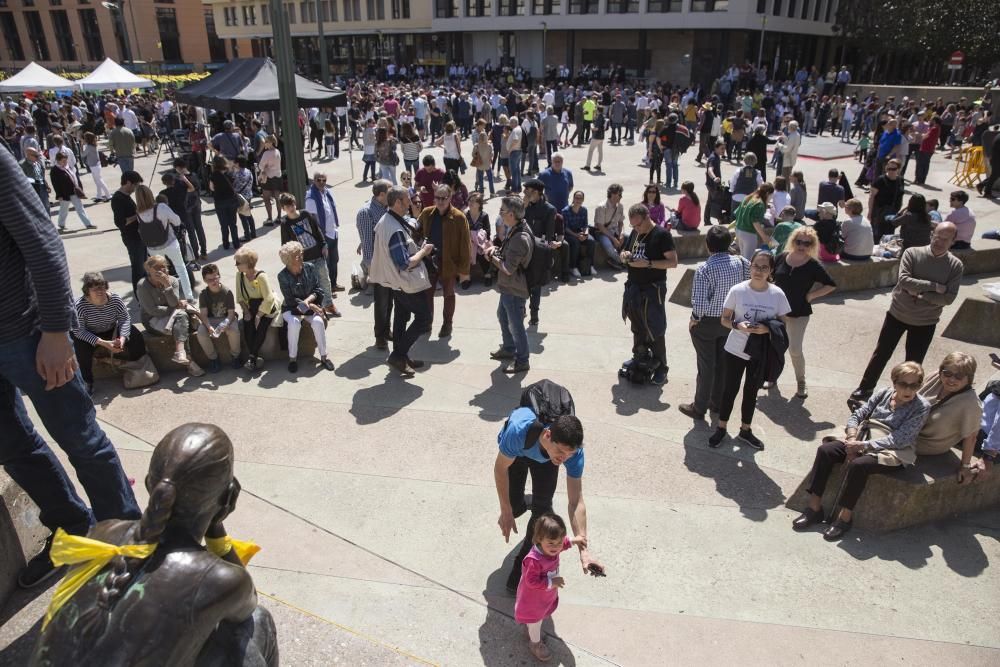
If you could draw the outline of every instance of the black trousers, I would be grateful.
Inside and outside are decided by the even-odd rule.
[[[515,516],[525,510],[525,491],[527,478],[530,473],[532,490],[531,516],[523,532],[523,540],[515,560],[507,582],[508,587],[516,588],[521,576],[522,561],[533,545],[533,533],[536,520],[542,515],[552,511],[552,503],[559,476],[559,467],[549,462],[542,463],[525,457],[518,457],[508,469],[509,497]]]
[[[876,457],[872,455],[862,455],[846,464],[846,472],[835,506],[852,511],[865,488],[869,476],[873,474],[886,474],[901,470],[904,466],[888,466],[879,464]],[[811,480],[808,492],[822,497],[828,480],[835,464],[846,461],[846,445],[841,440],[833,440],[819,445],[810,475]]]
[[[94,381],[92,365],[95,346],[74,336],[73,341],[75,351],[81,374],[85,382],[91,385]],[[122,353],[128,361],[136,361],[146,354],[146,350],[142,334],[136,327],[132,325]],[[117,329],[103,332],[94,332],[99,339],[112,340],[117,336]]]
[[[125,245],[129,259],[131,271],[131,278],[133,289],[133,293],[135,293],[139,281],[145,277],[145,272],[144,263],[148,256],[148,252],[144,243],[141,239],[123,239],[123,244]]]
[[[741,404],[741,417],[742,423],[751,424],[755,411],[757,395],[760,388],[754,381],[750,373],[746,372],[750,362],[742,359],[726,351],[724,355],[724,386],[722,394],[722,403],[719,407],[719,420],[728,422],[734,406],[736,396],[739,391],[741,380],[743,380],[743,394]]]
[[[262,316],[259,323],[255,325],[254,321],[256,314],[254,313],[251,318],[242,320],[242,334],[245,341],[251,358],[259,356],[259,352],[266,339],[266,335],[273,319],[270,317]]]
[[[391,289],[376,283],[372,283],[374,294],[374,334],[376,339],[387,340],[391,337],[391,326],[393,307],[393,295]]]
[[[697,411],[703,413],[710,410],[717,411],[722,402],[722,395],[725,384],[725,354],[724,347],[729,331],[722,325],[719,317],[704,316],[689,332],[695,350],[697,363],[697,373],[694,406]]]
[[[431,325],[432,319],[425,292],[407,293],[400,290],[392,290],[393,306],[395,310],[393,320],[393,349],[392,354],[396,357],[407,357],[411,348],[416,341]]]
[[[928,325],[910,325],[902,322],[887,312],[873,353],[858,388],[871,392],[875,387],[903,334],[907,336],[905,346],[905,360],[918,362],[922,364],[934,334],[936,324]]]

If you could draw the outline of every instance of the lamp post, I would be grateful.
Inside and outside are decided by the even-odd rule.
[[[117,21],[122,32],[124,49],[125,51],[124,55],[127,63],[134,68],[134,61],[128,36],[128,32],[124,18],[123,11],[122,0],[117,1],[105,1],[100,4],[114,14]]]
[[[380,77],[383,68],[382,45],[382,39],[383,31],[379,29],[375,31],[376,37],[376,51],[378,62],[377,67],[378,71],[377,77]]]
[[[766,28],[767,16],[764,12],[761,15],[761,25],[760,40],[758,52],[757,65],[757,70],[760,70],[762,59],[763,48]]]
[[[298,105],[290,30],[284,2],[280,0],[269,0],[270,6],[274,61],[277,69],[280,116],[289,187],[289,191],[299,198],[304,197],[307,183],[303,145],[298,126]]]
[[[545,75],[545,63],[547,62],[546,55],[547,29],[547,21],[541,21],[540,23],[543,29],[542,52],[542,57],[543,79]]]

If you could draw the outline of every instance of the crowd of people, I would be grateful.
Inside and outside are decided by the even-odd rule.
[[[94,393],[93,363],[98,352],[134,361],[147,355],[144,334],[172,339],[172,363],[203,376],[191,345],[197,344],[214,373],[223,365],[261,372],[268,335],[276,335],[291,373],[298,373],[301,330],[311,331],[321,367],[333,371],[326,338],[330,319],[339,317],[341,224],[349,224],[327,179],[342,150],[360,150],[371,197],[354,213],[360,261],[358,289],[372,288],[374,345],[397,373],[409,377],[427,364],[410,354],[419,338],[434,331],[437,288],[443,295],[438,338],[452,336],[458,288],[478,279],[497,290],[498,348],[490,355],[508,375],[530,370],[529,327],[538,327],[546,284],[580,282],[599,271],[625,272],[621,312],[632,333],[632,355],[621,367],[622,378],[657,385],[668,382],[667,271],[678,266],[675,233],[703,232],[709,256],[695,271],[688,328],[698,364],[693,400],[677,409],[694,420],[716,417],[708,447],[724,444],[736,399],[742,390],[738,443],[761,451],[765,445],[752,429],[758,393],[778,381],[787,354],[793,366],[798,400],[808,399],[804,342],[813,304],[837,289],[824,263],[899,256],[899,278],[868,366],[850,400],[844,438],[823,439],[810,475],[810,506],[792,525],[800,531],[827,518],[820,503],[834,464],[846,463],[848,473],[825,537],[835,541],[850,529],[853,510],[870,474],[889,474],[960,445],[960,484],[989,474],[1000,447],[1000,388],[994,383],[977,399],[974,358],[959,351],[947,355],[933,372],[922,367],[943,308],[956,299],[964,268],[955,252],[968,251],[977,225],[965,189],[950,192],[948,211],[916,192],[904,203],[904,174],[912,156],[916,186],[924,185],[932,156],[966,142],[983,144],[990,113],[975,103],[849,96],[847,71],[797,72],[791,81],[776,83],[735,65],[710,87],[630,86],[623,78],[547,82],[537,88],[512,70],[498,81],[458,69],[443,83],[392,71],[388,81],[346,81],[349,102],[345,107],[301,109],[297,128],[279,133],[270,114],[243,114],[230,119],[150,93],[122,98],[77,94],[60,103],[39,100],[6,101],[3,139],[35,194],[18,210],[50,211],[50,193],[59,201],[57,231],[65,232],[70,205],[88,229],[81,174],[90,172],[98,203],[109,202],[130,266],[143,332],[134,325],[126,304],[100,272],[86,272],[74,316],[43,331],[69,332],[85,390]],[[517,619],[528,624],[533,654],[544,660],[538,625],[555,607],[559,552],[578,546],[585,570],[603,567],[589,555],[579,482],[583,470],[581,422],[562,417],[534,432],[538,414],[513,412],[500,437],[497,478],[504,538],[528,507],[508,483],[543,482],[555,490],[551,463],[568,467],[572,540],[549,504],[531,504],[531,521],[507,588],[518,591]],[[590,211],[565,159],[571,146],[587,146],[584,170],[601,175],[605,140],[612,146],[631,146],[649,179],[641,194],[610,181]],[[847,174],[832,168],[810,204],[805,175],[796,165],[804,139],[827,132],[857,143],[863,171],[853,184],[868,195],[855,197]],[[134,167],[136,152],[150,153],[164,140],[186,148],[159,177],[163,188],[155,194]],[[298,140],[316,159],[307,192],[288,193],[284,144]],[[233,253],[232,281],[210,258],[202,213],[202,197],[211,197],[221,233],[223,257]],[[255,238],[269,227],[279,227],[281,270],[273,280],[260,268]],[[4,216],[5,250],[18,257],[47,233],[39,226],[30,240],[11,230]],[[903,334],[907,360],[891,370],[891,387],[876,387]],[[680,173],[682,155],[706,178],[702,194]],[[133,501],[100,509],[102,516],[137,517]],[[112,195],[106,182],[111,164],[120,168],[119,187]],[[499,216],[491,221],[484,203],[500,195]],[[252,203],[259,196],[267,215],[258,229]],[[990,199],[996,163],[980,189]],[[39,480],[17,480],[32,494]],[[440,169],[431,147],[444,151]],[[462,181],[475,169],[473,188]]]

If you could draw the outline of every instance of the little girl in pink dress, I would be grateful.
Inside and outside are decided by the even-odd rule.
[[[559,574],[560,553],[586,541],[581,536],[568,539],[565,523],[559,516],[549,513],[539,517],[535,524],[532,539],[534,545],[523,561],[521,578],[517,590],[515,606],[515,618],[517,622],[527,624],[530,650],[539,661],[548,661],[552,656],[541,639],[541,623],[554,612],[558,605],[558,589],[564,586],[564,580]]]

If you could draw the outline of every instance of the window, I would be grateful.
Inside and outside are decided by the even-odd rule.
[[[599,4],[598,0],[569,0],[569,4],[568,9],[570,14],[598,14]]]
[[[768,0],[757,0],[757,7],[756,12],[759,14],[763,14],[767,12],[767,4]]]
[[[68,62],[77,60],[76,49],[74,44],[68,16],[66,10],[50,11],[53,24],[54,32],[56,37],[61,59]]]
[[[403,18],[407,19],[410,18],[410,0],[391,0],[392,4],[392,18],[395,19]],[[491,0],[484,0],[488,3]]]
[[[796,0],[789,0],[788,7],[788,11],[787,16],[790,18],[794,18],[796,13]]]
[[[560,8],[560,0],[534,0],[533,7],[533,15],[557,15],[561,13]]]
[[[360,5],[360,0],[343,0],[344,18],[345,21],[358,21],[362,20]]]
[[[681,0],[649,0],[648,7],[648,11],[651,13],[681,12],[683,1]]]
[[[35,11],[23,12],[24,19],[27,25],[29,40],[34,52],[36,60],[47,61],[51,59],[39,12]]]
[[[156,17],[161,48],[164,62],[173,63],[178,63],[182,61],[176,12],[175,8],[156,7]]]
[[[261,17],[263,25],[270,25],[270,9],[268,4],[261,4]]]
[[[105,58],[105,54],[101,35],[96,13],[95,9],[80,9],[78,12],[81,28],[81,32],[89,61],[100,61]]]
[[[466,0],[466,14],[470,17],[483,17],[492,16],[492,0]],[[558,4],[558,0],[556,0],[556,4]]]
[[[719,12],[728,11],[728,0],[692,0],[691,7],[691,12]]]
[[[212,62],[225,62],[227,59],[224,41],[218,35],[216,31],[215,17],[213,12],[209,7],[204,10],[204,20],[205,18],[210,54],[210,58]]]
[[[806,20],[809,14],[810,0],[803,0],[802,5],[800,17],[802,20]]]
[[[500,16],[523,16],[525,13],[524,0],[499,0],[499,12]]]
[[[455,18],[459,16],[457,0],[435,0],[435,18]]]
[[[384,0],[367,0],[367,16],[368,20],[385,20]],[[455,15],[457,16],[457,3],[456,1]]]
[[[325,21],[337,21],[337,4],[336,0],[322,0],[319,4],[320,20]]]
[[[286,3],[285,6],[286,12],[288,19],[288,23],[292,24],[296,23],[295,3]]]
[[[782,0],[773,0],[773,16],[781,16],[783,7]]]
[[[0,15],[0,29],[2,29],[4,39],[10,59],[19,61],[25,59],[24,51],[13,15],[11,12],[5,12]],[[92,14],[94,10],[89,10]]]
[[[233,26],[237,24],[236,13],[236,9],[232,7],[223,7],[224,18],[224,22],[226,26]]]
[[[315,3],[311,1],[300,2],[300,18],[303,23],[312,23],[316,21],[315,10]]]
[[[833,10],[834,0],[827,0],[826,10],[825,15],[825,22],[830,23],[831,21]]]
[[[638,0],[608,0],[607,5],[607,13],[612,14],[616,14],[637,13],[639,8],[639,4]]]
[[[819,21],[821,13],[822,8],[823,0],[815,0],[814,10],[813,17],[813,21]]]
[[[245,25],[251,26],[252,25],[256,25],[256,17],[255,13],[256,9],[253,5],[251,5],[242,7],[243,23]]]

